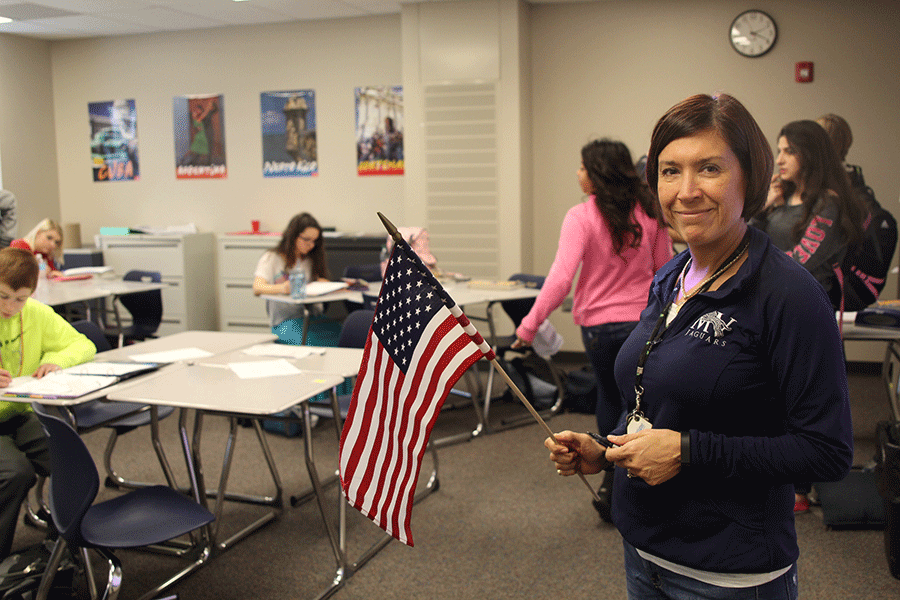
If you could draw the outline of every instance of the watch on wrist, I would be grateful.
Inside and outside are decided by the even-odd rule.
[[[684,467],[690,465],[690,431],[685,431],[681,433],[681,459],[680,457],[681,466]]]
[[[606,458],[605,453],[607,448],[613,447],[613,444],[606,437],[599,434],[591,432],[587,432],[587,435],[597,442],[600,446],[604,448],[602,457],[604,461],[610,462],[608,466],[604,468],[604,471],[611,471],[614,469],[614,465]]]

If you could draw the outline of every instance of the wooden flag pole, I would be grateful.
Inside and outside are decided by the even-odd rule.
[[[514,393],[535,419],[544,429],[548,436],[558,444],[562,445],[557,439],[549,427],[544,420],[527,399],[521,391],[499,364],[495,357],[491,362],[495,369],[501,376],[507,385]],[[388,232],[396,242],[402,241],[402,237],[396,227],[381,213],[376,212]],[[600,501],[600,497],[587,480],[584,474],[579,472],[579,476],[591,493],[595,500]],[[426,274],[431,276],[431,273]]]
[[[501,376],[505,382],[531,414],[538,423],[542,426],[549,437],[557,444],[562,445],[549,427],[546,422],[531,404],[495,358],[490,361],[495,369]],[[595,500],[601,501],[600,497],[588,481],[583,473],[579,472],[578,475],[590,491]]]

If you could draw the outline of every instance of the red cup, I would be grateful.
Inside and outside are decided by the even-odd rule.
[[[260,231],[260,221],[258,220],[253,220],[251,221],[252,227],[252,232],[255,233],[259,233]]]

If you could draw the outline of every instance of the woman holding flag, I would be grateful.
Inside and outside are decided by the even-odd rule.
[[[689,246],[655,274],[647,307],[616,359],[615,377],[630,409],[625,424],[607,438],[566,431],[544,441],[560,475],[591,474],[616,465],[613,520],[623,537],[628,598],[738,598],[796,599],[798,547],[793,514],[794,482],[840,480],[852,465],[853,445],[846,376],[840,339],[832,307],[824,291],[809,272],[775,247],[766,235],[746,223],[766,202],[773,163],[771,150],[755,120],[735,98],[724,94],[692,96],[670,109],[654,127],[648,154],[648,183],[657,194],[665,219]]]

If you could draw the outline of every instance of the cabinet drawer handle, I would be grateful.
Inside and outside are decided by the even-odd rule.
[[[114,244],[107,244],[105,249],[134,248],[146,249],[151,248],[155,249],[160,248],[179,248],[179,243],[148,243],[144,244],[138,243],[116,243]]]

